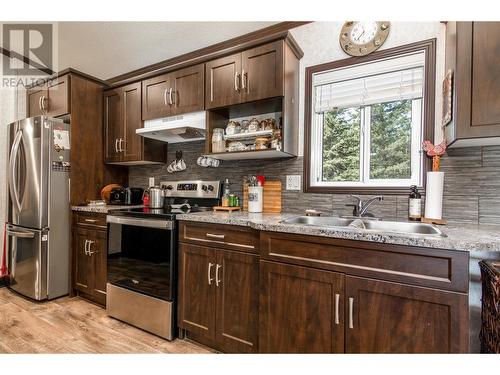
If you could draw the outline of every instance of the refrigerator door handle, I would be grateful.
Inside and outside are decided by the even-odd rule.
[[[32,239],[35,237],[35,233],[26,231],[11,230],[8,226],[6,232],[8,236],[16,237],[21,238],[25,238]]]
[[[18,212],[20,213],[22,209],[18,194],[18,189],[15,170],[20,145],[22,138],[22,130],[19,130],[16,134],[11,150],[9,162],[9,187],[10,193],[14,202],[14,205]]]

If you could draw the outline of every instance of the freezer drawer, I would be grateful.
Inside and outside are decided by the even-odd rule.
[[[8,224],[6,233],[7,237],[9,259],[10,277],[10,288],[19,293],[27,297],[37,300],[42,300],[47,298],[47,270],[48,230],[38,230],[30,229]]]

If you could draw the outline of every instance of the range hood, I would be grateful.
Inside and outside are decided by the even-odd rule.
[[[200,111],[176,116],[144,121],[144,127],[136,130],[136,134],[148,138],[159,140],[170,143],[176,143],[196,141],[205,139],[206,129],[206,111]]]

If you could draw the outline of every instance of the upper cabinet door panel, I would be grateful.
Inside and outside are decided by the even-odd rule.
[[[122,157],[123,161],[134,161],[142,159],[142,148],[143,138],[136,134],[136,129],[142,128],[141,109],[141,83],[135,83],[122,88],[123,95],[124,115],[124,140],[121,145]]]
[[[116,90],[109,91],[104,94],[104,124],[105,162],[119,162],[121,155],[119,151],[119,143],[121,138],[123,138],[123,99],[121,93]]]
[[[247,50],[242,53],[242,76],[241,81],[243,101],[253,101],[283,95],[283,55],[284,41],[278,41],[273,43]]]
[[[204,110],[204,64],[200,64],[195,66],[180,70],[170,73],[170,79],[173,89],[172,95],[168,95],[168,100],[173,103],[173,113],[174,115]]]
[[[240,103],[241,99],[240,91],[241,89],[241,53],[214,60],[206,63],[206,80],[205,104],[206,109],[226,106]]]
[[[42,110],[42,104],[41,102],[43,97],[47,97],[47,93],[46,86],[41,87],[37,87],[27,90],[27,104],[28,110],[27,117],[32,117],[41,115],[46,112]]]
[[[170,116],[172,113],[173,106],[169,103],[169,93],[171,89],[172,94],[174,89],[172,82],[170,80],[170,74],[165,74],[160,76],[149,79],[142,82],[142,93],[143,97],[142,106],[142,119],[147,120]]]
[[[500,65],[499,61],[500,51],[500,22],[474,22],[473,24],[472,83],[472,116],[471,127],[491,127],[496,136],[500,135]]]
[[[354,353],[459,353],[468,352],[468,295],[443,291],[357,277],[346,276],[346,344],[347,352]]]
[[[55,117],[61,116],[70,113],[70,75],[66,75],[53,80],[48,82],[48,102],[46,104],[48,111],[48,116]]]

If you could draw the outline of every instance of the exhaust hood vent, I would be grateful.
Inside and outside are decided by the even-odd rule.
[[[145,121],[144,123],[144,127],[136,130],[137,134],[147,138],[159,140],[170,143],[177,143],[204,140],[206,132],[206,111],[201,111],[177,116]]]

